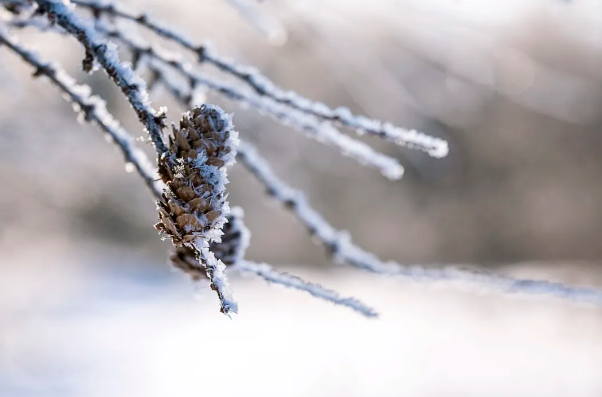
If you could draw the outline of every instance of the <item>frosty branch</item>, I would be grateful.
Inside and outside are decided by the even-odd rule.
[[[68,1],[40,0],[29,2],[14,0],[0,0],[0,5],[16,16],[8,18],[7,25],[17,28],[30,26],[44,31],[55,25],[78,40],[85,49],[84,70],[92,73],[97,62],[126,97],[155,145],[161,182],[155,179],[156,172],[132,138],[107,111],[103,100],[91,95],[88,87],[78,86],[71,77],[54,65],[41,60],[35,53],[20,45],[7,33],[0,31],[0,42],[34,68],[36,76],[45,76],[72,101],[78,111],[112,137],[123,153],[126,162],[133,164],[157,200],[159,215],[158,229],[171,240],[175,248],[171,256],[172,265],[198,280],[206,278],[219,297],[223,313],[237,312],[237,304],[231,295],[224,271],[228,269],[254,274],[271,282],[306,291],[314,296],[351,308],[367,316],[375,316],[375,311],[352,298],[342,298],[336,293],[290,275],[279,273],[267,265],[247,261],[244,254],[250,238],[239,210],[230,210],[226,192],[227,172],[237,158],[266,189],[267,193],[295,215],[300,222],[337,261],[370,272],[391,276],[402,276],[425,281],[458,280],[481,284],[510,292],[545,294],[602,305],[602,291],[537,280],[522,280],[456,268],[429,268],[385,262],[354,244],[347,233],[335,228],[311,206],[302,192],[293,188],[279,178],[268,163],[253,145],[238,137],[229,115],[214,105],[197,103],[197,91],[204,86],[231,100],[249,106],[281,123],[305,132],[307,136],[337,148],[343,153],[393,179],[401,177],[403,170],[396,160],[377,152],[367,145],[341,133],[336,126],[379,137],[397,144],[424,151],[435,157],[443,157],[448,153],[447,142],[412,130],[406,130],[384,122],[353,114],[346,108],[332,109],[321,103],[281,89],[255,69],[217,55],[215,51],[198,44],[143,14],[133,13],[115,3],[81,0],[73,0],[79,7],[91,11],[93,19],[84,19]],[[162,83],[182,105],[186,111],[171,133],[164,132],[166,109],[155,111],[149,101],[146,82],[134,72],[143,66],[152,71],[156,83]],[[131,21],[163,38],[178,44],[197,55],[197,65],[188,64],[180,55],[143,42],[132,33],[122,30],[116,22],[121,19]],[[238,80],[240,84],[228,84],[201,73],[194,68],[203,63],[209,63]],[[119,62],[116,45],[108,40],[115,40],[132,53],[134,66]],[[173,73],[184,79],[185,85],[172,78]],[[39,22],[41,18],[47,20],[50,25]]]

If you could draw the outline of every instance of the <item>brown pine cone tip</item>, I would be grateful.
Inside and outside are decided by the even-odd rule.
[[[159,174],[167,187],[163,194],[163,200],[158,202],[159,220],[155,227],[169,237],[175,246],[201,241],[208,243],[219,242],[229,209],[225,187],[228,182],[226,175],[226,168],[234,163],[239,134],[233,128],[230,116],[214,105],[203,105],[184,114],[178,126],[172,125],[173,132],[169,138],[169,151],[159,159]]]
[[[245,253],[250,241],[250,232],[246,227],[243,221],[244,213],[241,207],[233,207],[231,212],[227,217],[227,221],[223,228],[223,235],[220,242],[214,242],[210,244],[210,250],[214,253],[215,257],[223,262],[227,267],[232,266],[244,259]],[[207,278],[206,270],[197,260],[195,251],[189,247],[184,246],[174,248],[170,255],[170,259],[171,265],[189,275],[192,279],[196,281]]]

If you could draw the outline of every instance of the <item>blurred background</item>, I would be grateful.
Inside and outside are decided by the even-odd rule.
[[[152,226],[157,219],[155,206],[138,175],[125,172],[121,156],[94,126],[79,125],[70,106],[47,81],[30,79],[31,70],[6,49],[0,49],[0,396],[196,396],[202,394],[229,396],[567,396],[602,396],[602,309],[550,299],[503,295],[454,284],[427,285],[375,276],[333,265],[294,219],[266,197],[262,188],[240,165],[233,168],[229,186],[231,203],[244,207],[247,225],[253,232],[248,259],[265,262],[366,301],[382,314],[375,322],[297,292],[266,286],[263,281],[233,276],[232,285],[242,313],[232,321],[219,313],[214,295],[166,266],[169,243],[161,241]],[[281,177],[303,190],[334,225],[350,231],[357,243],[387,259],[409,264],[469,264],[500,273],[602,287],[602,185],[598,181],[602,171],[602,2],[594,0],[302,0],[214,0],[192,1],[129,0],[125,3],[157,17],[201,42],[209,39],[220,53],[255,66],[280,85],[317,100],[449,140],[450,156],[439,160],[367,137],[361,139],[401,161],[406,170],[403,180],[393,182],[297,132],[210,93],[207,98],[233,114],[237,130],[261,149]],[[79,70],[84,53],[73,39],[27,30],[17,32],[21,40],[53,59],[107,100],[109,108],[138,137],[143,133],[130,108],[102,72],[88,76]],[[172,121],[183,111],[160,86],[152,95],[154,107],[167,106]]]

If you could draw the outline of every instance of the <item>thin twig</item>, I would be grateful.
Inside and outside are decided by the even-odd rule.
[[[234,269],[245,273],[250,273],[264,278],[267,282],[277,284],[307,292],[315,297],[326,300],[338,305],[346,306],[368,317],[377,317],[378,313],[355,298],[341,297],[338,292],[327,289],[318,284],[308,282],[298,277],[289,274],[276,271],[270,266],[264,263],[257,263],[246,261],[242,261],[234,265]]]
[[[226,267],[222,261],[215,257],[214,253],[210,251],[207,241],[198,237],[191,243],[198,255],[198,261],[203,263],[203,267],[210,281],[211,288],[216,292],[220,301],[221,308],[221,312],[227,315],[238,312],[238,305],[233,296],[228,279],[226,277],[225,273]]]

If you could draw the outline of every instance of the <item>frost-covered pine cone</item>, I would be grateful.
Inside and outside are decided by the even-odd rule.
[[[220,242],[214,242],[210,244],[210,249],[214,254],[216,259],[220,260],[227,266],[232,266],[244,259],[245,253],[250,241],[250,233],[244,224],[243,219],[244,213],[241,207],[233,207],[231,213],[227,215],[227,221],[223,227],[223,235]],[[191,276],[192,279],[196,281],[207,278],[205,269],[200,264],[196,257],[195,251],[187,246],[175,247],[170,256],[170,260],[172,265]]]
[[[173,133],[169,140],[169,152],[163,155],[159,162],[159,173],[167,187],[159,204],[159,221],[155,227],[170,237],[175,246],[180,246],[200,238],[208,243],[219,242],[229,209],[225,187],[228,181],[226,177],[226,168],[234,163],[238,141],[238,134],[233,128],[230,117],[215,105],[203,105],[184,114],[178,128],[173,124]]]
[[[173,132],[169,139],[169,150],[159,158],[159,174],[167,186],[158,204],[159,220],[155,227],[171,238],[173,244],[177,247],[186,247],[194,252],[199,263],[204,268],[211,283],[211,288],[216,291],[220,299],[222,313],[237,312],[237,304],[231,295],[230,289],[224,273],[225,265],[211,252],[209,244],[221,241],[222,229],[229,211],[225,186],[228,182],[226,175],[227,167],[235,162],[236,149],[239,143],[238,134],[233,128],[231,117],[216,106],[206,104],[184,114],[178,127],[173,126]]]

